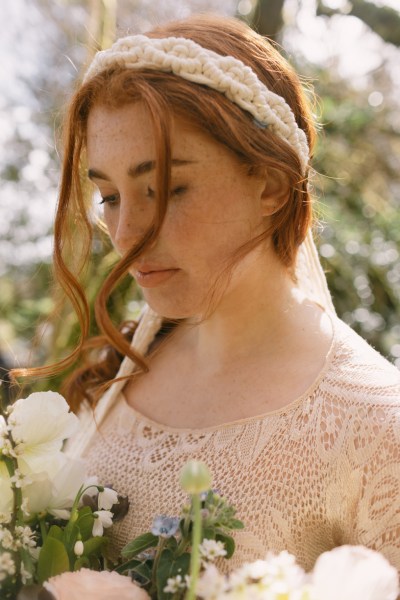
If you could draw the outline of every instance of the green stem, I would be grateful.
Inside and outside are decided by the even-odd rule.
[[[193,516],[192,547],[190,565],[190,586],[184,600],[195,600],[197,582],[200,570],[200,553],[199,548],[201,541],[202,524],[201,513],[201,501],[200,494],[193,494],[192,498]]]
[[[187,550],[188,544],[188,540],[182,537],[174,553],[174,557],[176,558],[180,556]]]
[[[20,521],[21,506],[22,500],[22,494],[21,489],[16,487],[15,484],[12,484],[13,501],[12,518],[10,525],[13,531],[18,521]],[[16,469],[18,468],[18,464],[16,459],[12,457],[6,456],[8,457],[2,457],[6,465],[10,478],[12,478],[15,474]]]
[[[103,486],[93,484],[86,487],[82,485],[77,494],[74,501],[73,505],[71,509],[71,515],[75,513],[77,513],[78,506],[81,498],[85,492],[89,489],[94,487],[95,488],[99,491],[103,491]]]
[[[191,519],[191,507],[189,506],[185,516],[182,528],[181,538],[177,547],[174,553],[174,558],[178,557],[186,551],[188,546],[190,543],[190,535],[189,535]]]
[[[157,572],[159,561],[167,539],[162,537],[159,537],[159,541],[154,559],[153,563],[152,572],[152,590],[156,591],[157,589]]]

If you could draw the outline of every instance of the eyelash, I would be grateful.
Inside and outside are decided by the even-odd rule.
[[[112,204],[116,202],[119,198],[119,194],[113,194],[102,197],[99,203],[100,205],[109,203]],[[172,196],[176,196],[183,195],[187,191],[187,187],[183,186],[179,186],[172,190]],[[155,198],[155,191],[148,185],[146,193],[146,197],[151,198]]]
[[[118,199],[119,195],[117,194],[111,194],[113,195],[104,196],[99,203],[100,205],[108,203],[113,203]]]
[[[178,196],[182,195],[187,191],[187,187],[182,185],[183,186],[178,186],[172,190],[171,195],[172,196]],[[155,196],[155,191],[151,188],[148,185],[146,196],[152,198],[156,197]]]

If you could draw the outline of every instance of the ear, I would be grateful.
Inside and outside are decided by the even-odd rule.
[[[285,205],[289,198],[290,190],[289,183],[286,175],[281,171],[272,168],[268,168],[265,173],[264,178],[265,185],[261,195],[261,208],[263,216],[270,216],[277,212]]]

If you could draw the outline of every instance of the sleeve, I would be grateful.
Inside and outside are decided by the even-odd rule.
[[[388,560],[400,573],[400,400],[395,400],[389,406],[380,404],[366,408],[365,413],[360,415],[354,425],[353,450],[353,456],[358,464],[360,479],[359,503],[355,519],[354,539],[359,543],[382,553]]]

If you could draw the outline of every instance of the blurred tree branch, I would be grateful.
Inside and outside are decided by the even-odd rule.
[[[283,7],[286,0],[258,0],[255,7],[247,21],[250,26],[263,36],[276,40],[280,33],[284,25],[283,16]]]
[[[360,19],[376,33],[386,42],[400,46],[400,13],[396,10],[388,6],[379,6],[367,0],[352,0],[346,4],[346,9],[335,9],[328,7],[320,0],[318,0],[317,9],[317,16],[323,15],[330,17],[337,14],[341,14],[354,16]]]
[[[87,46],[89,55],[88,62],[98,50],[108,48],[114,42],[116,34],[116,26],[117,0],[88,0]]]

